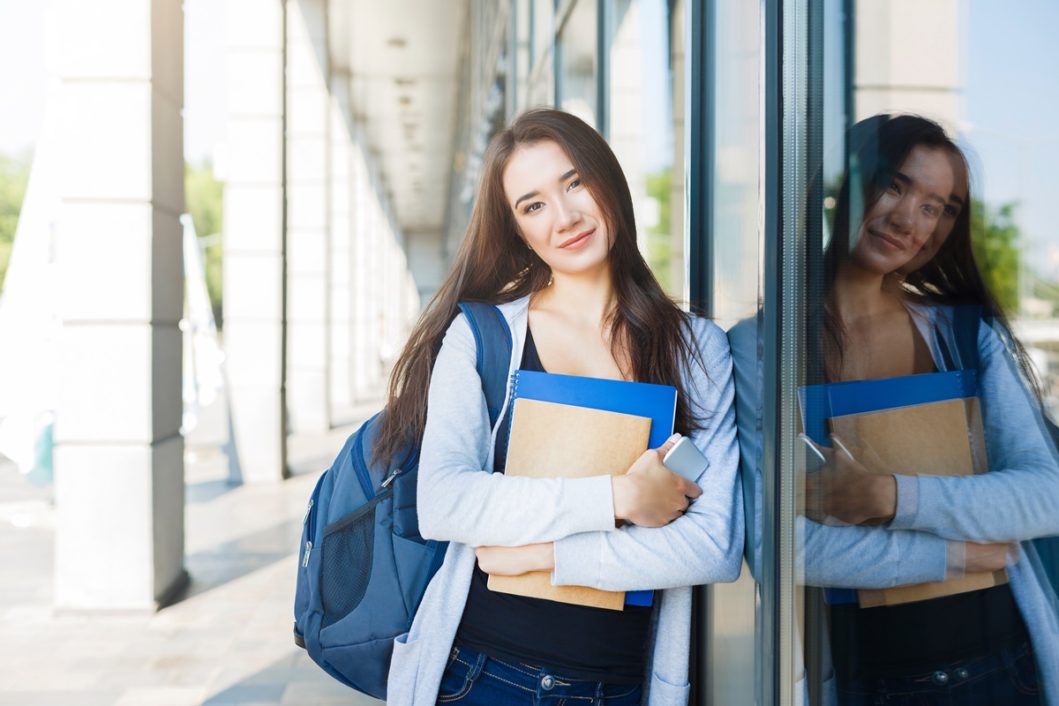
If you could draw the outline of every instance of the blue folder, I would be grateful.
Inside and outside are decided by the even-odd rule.
[[[647,448],[657,448],[672,435],[675,419],[677,392],[673,386],[546,373],[534,371],[516,370],[512,375],[511,405],[517,399],[527,399],[589,408],[650,418],[651,426]],[[654,591],[634,591],[626,593],[625,605],[651,606]]]
[[[821,446],[831,446],[829,420],[834,417],[875,412],[896,408],[970,397],[977,395],[977,369],[958,370],[879,379],[804,386],[799,391],[804,433]],[[857,592],[853,589],[826,589],[825,599],[828,604],[857,604]]]
[[[827,421],[832,417],[867,413],[934,402],[971,397],[977,394],[977,370],[967,369],[880,379],[804,386],[799,391],[805,433],[815,442],[830,447],[830,432]]]

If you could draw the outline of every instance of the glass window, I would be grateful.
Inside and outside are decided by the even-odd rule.
[[[682,187],[683,155],[674,137],[683,119],[674,103],[674,76],[682,80],[681,74],[674,72],[674,55],[683,37],[677,32],[677,48],[673,44],[675,18],[680,16],[681,8],[671,13],[666,0],[606,0],[606,63],[607,137],[621,164],[630,186],[634,204],[640,247],[665,290],[677,299],[683,299],[683,194]]]
[[[1035,627],[1058,618],[1055,587],[1059,526],[1059,465],[1044,412],[1056,406],[1059,341],[1059,249],[1047,212],[1059,147],[1047,119],[1058,79],[1044,68],[1059,55],[1045,28],[1059,19],[1059,10],[1039,2],[1014,15],[996,1],[922,3],[827,0],[789,3],[773,19],[742,3],[714,2],[709,77],[713,80],[710,195],[712,303],[715,317],[731,327],[750,559],[758,608],[753,632],[738,617],[748,602],[739,585],[711,587],[708,675],[733,686],[710,685],[714,703],[748,702],[738,655],[753,655],[761,703],[880,703],[895,693],[965,702],[1037,703],[1057,685],[1048,669],[1057,662],[1055,637]],[[757,63],[780,46],[782,62]]]
[[[687,98],[696,110],[709,110],[708,119],[701,121],[706,157],[703,205],[709,210],[700,221],[706,232],[697,237],[710,238],[707,276],[712,283],[707,306],[718,324],[729,331],[740,403],[748,408],[737,407],[737,416],[756,421],[740,430],[747,458],[760,458],[763,442],[760,409],[763,334],[759,322],[764,296],[762,275],[763,199],[762,33],[763,18],[759,4],[732,0],[713,2],[713,13],[706,28],[707,70],[703,83]],[[711,585],[700,624],[710,626],[704,652],[708,660],[699,666],[699,678],[706,690],[701,703],[727,704],[755,702],[755,686],[762,683],[757,670],[771,668],[771,662],[761,659],[760,643],[755,641],[755,575],[760,576],[758,563],[754,576],[746,565],[737,583]],[[762,489],[749,475],[744,480],[745,492],[751,496]],[[701,19],[692,16],[693,27],[703,27]],[[760,544],[749,554],[760,559]]]
[[[559,108],[577,116],[594,126],[599,127],[597,99],[598,90],[597,79],[597,21],[598,13],[597,0],[580,0],[573,4],[562,24],[558,37],[557,96],[556,102]]]

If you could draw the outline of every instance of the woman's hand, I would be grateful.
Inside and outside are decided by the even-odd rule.
[[[817,447],[817,451],[825,457],[827,464],[823,469],[806,474],[805,487],[806,514],[810,519],[825,524],[837,525],[850,524],[877,524],[891,520],[896,512],[897,486],[894,475],[870,473],[847,452]],[[836,440],[836,446],[842,447],[841,442]]]
[[[483,572],[492,575],[514,576],[534,571],[551,571],[554,567],[554,546],[551,542],[514,547],[484,546],[476,549],[476,554],[479,566]]]
[[[1016,544],[998,543],[980,544],[971,542],[963,542],[964,554],[964,573],[985,572],[994,572],[1005,568],[1008,563],[1009,554],[1017,558]]]
[[[614,477],[612,481],[615,517],[619,521],[627,521],[643,527],[661,527],[674,520],[685,512],[691,499],[699,497],[702,491],[696,484],[666,469],[662,463],[663,456],[679,439],[680,435],[674,435],[658,448],[645,451],[633,464],[625,475]]]

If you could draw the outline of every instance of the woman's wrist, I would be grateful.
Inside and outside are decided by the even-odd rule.
[[[612,477],[612,490],[614,517],[616,523],[620,523],[628,519],[628,507],[630,490],[628,477],[621,475]]]
[[[884,474],[876,477],[875,483],[876,487],[875,496],[877,504],[876,516],[883,522],[889,522],[895,517],[897,508],[897,482],[895,476],[891,474]]]

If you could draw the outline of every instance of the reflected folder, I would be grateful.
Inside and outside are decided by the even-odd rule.
[[[968,475],[987,471],[987,461],[979,400],[974,395],[978,386],[975,371],[964,370],[887,379],[821,385],[803,389],[802,400],[806,431],[815,441],[829,445],[828,428],[845,443],[853,455],[869,472],[884,474]],[[885,589],[862,589],[856,592],[861,608],[902,604],[992,587],[1007,581],[1006,571],[974,573],[945,581],[902,586]],[[830,590],[827,599],[832,603],[845,602],[842,590]]]

